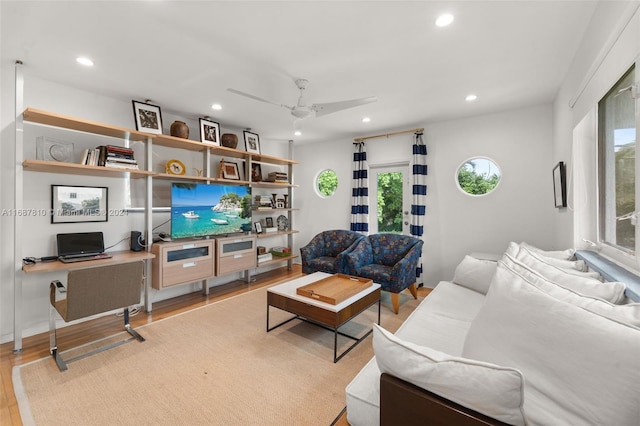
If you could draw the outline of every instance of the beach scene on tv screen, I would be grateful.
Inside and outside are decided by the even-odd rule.
[[[251,230],[251,196],[249,187],[241,186],[210,184],[173,183],[171,191],[171,235],[172,239],[224,234],[231,234]]]

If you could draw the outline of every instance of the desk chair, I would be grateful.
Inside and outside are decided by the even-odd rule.
[[[96,353],[118,346],[135,338],[141,342],[146,340],[130,327],[128,306],[140,303],[141,286],[143,279],[143,262],[133,262],[68,271],[66,288],[57,280],[50,283],[50,351],[61,372],[67,370],[67,362],[72,362]],[[113,310],[124,307],[124,328],[133,337],[101,347],[69,360],[65,362],[58,352],[55,321],[55,310],[67,322]],[[56,290],[67,295],[64,299],[56,300]]]

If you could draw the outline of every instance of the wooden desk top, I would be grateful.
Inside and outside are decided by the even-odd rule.
[[[144,251],[139,252],[127,251],[119,251],[115,252],[107,252],[113,256],[111,258],[94,260],[72,263],[64,263],[58,260],[49,262],[40,262],[30,265],[23,265],[22,270],[26,273],[43,273],[72,270],[83,269],[122,263],[127,263],[155,258],[154,254]]]

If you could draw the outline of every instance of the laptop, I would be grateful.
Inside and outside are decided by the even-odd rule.
[[[102,232],[86,232],[84,233],[71,233],[57,234],[57,241],[58,259],[62,262],[69,263],[101,259],[113,257],[104,251],[104,241]]]

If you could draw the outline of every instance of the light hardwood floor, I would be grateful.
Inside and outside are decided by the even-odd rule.
[[[206,297],[200,292],[196,292],[159,302],[154,303],[152,313],[142,312],[130,318],[130,322],[133,328],[179,314],[192,309],[210,304],[214,302],[288,279],[292,279],[302,275],[300,265],[293,265],[292,270],[288,270],[284,267],[254,276],[255,280],[249,283],[240,280],[210,288],[210,294]],[[6,426],[13,425],[22,425],[12,383],[12,370],[13,366],[24,364],[50,355],[49,350],[49,336],[47,332],[23,339],[23,351],[18,354],[13,354],[13,342],[0,345],[0,425]],[[122,329],[122,318],[114,315],[96,319],[60,329],[57,334],[59,345],[63,347],[75,347],[105,337],[109,336]],[[334,424],[338,426],[349,426],[343,413]],[[423,296],[429,293],[429,289],[419,288],[418,295]]]

